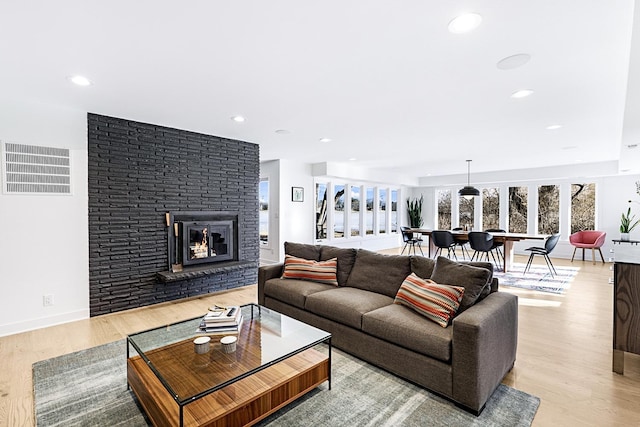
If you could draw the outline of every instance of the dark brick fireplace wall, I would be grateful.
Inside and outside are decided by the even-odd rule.
[[[88,113],[89,259],[90,315],[94,316],[157,303],[184,298],[256,283],[259,254],[258,223],[259,148],[256,144]],[[239,215],[239,258],[250,265],[209,275],[166,283],[158,280],[157,272],[168,272],[166,211],[198,211],[237,211]]]

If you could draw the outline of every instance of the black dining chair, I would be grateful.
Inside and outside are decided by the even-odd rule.
[[[548,255],[553,251],[557,244],[560,237],[560,233],[549,236],[545,241],[544,247],[531,247],[526,249],[526,251],[530,251],[531,253],[526,266],[523,275],[530,269],[533,259],[535,255],[542,255],[544,258],[550,271],[552,277],[557,273]]]
[[[496,241],[494,238],[493,250],[497,253],[498,257],[502,259],[502,262],[504,262],[504,251],[503,253],[504,242],[500,241]],[[506,233],[506,230],[497,228],[490,228],[490,229],[483,230],[490,233]]]
[[[484,255],[487,262],[491,262],[490,255],[497,269],[500,269],[499,264],[494,254],[494,239],[490,232],[468,232],[468,240],[470,247],[475,251],[470,261],[474,261],[478,255],[477,261],[481,261]]]
[[[417,251],[415,249],[417,245],[422,255],[424,256],[421,246],[423,240],[413,232],[411,232],[409,227],[401,226],[401,231],[404,244],[401,254],[402,255],[407,247],[409,247],[408,254],[411,255],[411,250],[412,248],[415,256]]]
[[[453,234],[454,239],[456,246],[461,248],[462,255],[463,259],[467,259],[465,257],[465,253],[466,251],[466,256],[470,259],[472,258],[471,257],[466,247],[468,243],[467,239],[457,237],[456,234]],[[465,230],[461,227],[456,227],[451,230],[452,231],[463,231]]]
[[[451,253],[457,261],[457,257],[455,251],[456,243],[453,235],[450,231],[446,230],[435,230],[431,232],[431,237],[433,244],[436,248],[434,256],[435,259],[441,253],[443,249],[447,249],[447,258],[451,258]]]

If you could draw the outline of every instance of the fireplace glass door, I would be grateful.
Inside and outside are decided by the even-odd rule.
[[[183,249],[183,265],[203,263],[208,263],[226,260],[232,260],[234,251],[233,242],[233,221],[214,221],[205,223],[201,222],[186,222],[182,223]]]

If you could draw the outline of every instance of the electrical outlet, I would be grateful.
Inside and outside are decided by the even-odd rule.
[[[54,305],[54,295],[52,294],[45,294],[47,295],[43,295],[43,306],[45,307]]]

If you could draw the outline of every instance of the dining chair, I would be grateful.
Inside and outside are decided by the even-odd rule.
[[[531,247],[526,249],[526,251],[530,251],[531,253],[526,266],[523,275],[530,269],[533,259],[535,255],[542,255],[546,262],[552,276],[557,273],[548,255],[553,251],[557,244],[560,237],[560,233],[549,236],[545,241],[544,247]]]
[[[402,255],[407,247],[409,247],[408,254],[411,255],[411,248],[415,256],[417,251],[415,249],[417,245],[422,255],[424,256],[421,246],[421,244],[423,241],[420,237],[415,235],[415,233],[411,232],[409,227],[401,226],[401,231],[404,244],[401,254]]]
[[[504,243],[503,241],[496,241],[494,238],[493,249],[501,260],[504,262],[504,255],[503,251]],[[490,228],[483,231],[485,231],[491,233],[506,233],[506,230],[497,228]]]
[[[456,246],[461,248],[463,259],[465,259],[465,251],[468,258],[471,259],[471,257],[466,247],[469,243],[467,239],[462,239],[453,234],[454,239]],[[456,227],[451,230],[452,231],[462,231],[465,230],[461,227]]]
[[[582,259],[584,262],[585,256],[585,249],[592,249],[592,260],[594,265],[596,263],[595,250],[599,252],[602,262],[605,263],[601,248],[605,242],[606,232],[593,230],[582,230],[570,235],[569,240],[574,249],[571,262],[573,262],[576,250],[581,247],[582,251]]]
[[[436,248],[434,256],[435,259],[441,253],[443,249],[447,249],[447,258],[450,258],[452,253],[455,259],[458,260],[455,251],[456,243],[453,235],[450,231],[446,230],[435,230],[431,232],[431,237],[433,244]]]
[[[490,255],[497,270],[501,268],[494,254],[494,239],[490,232],[468,232],[468,241],[470,246],[474,251],[471,261],[476,260],[476,256],[478,256],[477,261],[481,261],[483,256],[485,257],[487,262],[491,262]]]

